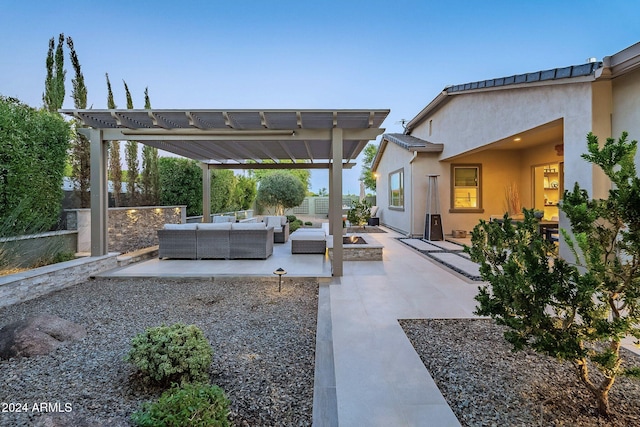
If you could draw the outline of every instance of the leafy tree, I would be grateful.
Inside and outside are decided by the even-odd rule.
[[[196,161],[182,158],[162,157],[158,160],[161,193],[160,194],[160,201],[162,205],[186,205],[187,215],[190,216],[202,215],[202,170]]]
[[[71,145],[70,159],[72,168],[72,178],[77,183],[81,207],[86,208],[90,206],[90,142],[86,137],[78,132],[78,128],[84,127],[80,121],[74,120],[73,131],[74,129]],[[72,81],[72,96],[74,100],[74,106],[78,109],[83,109],[87,108],[87,90],[79,61],[74,46],[73,41],[71,37],[67,37],[67,45],[70,51],[70,56],[75,75]]]
[[[260,180],[257,195],[257,200],[261,205],[274,207],[276,215],[284,215],[285,209],[292,208],[298,206],[303,202],[306,192],[304,185],[296,177],[289,173],[281,172],[274,172],[267,175]]]
[[[51,38],[49,42],[49,47],[46,62],[46,67],[47,71],[45,83],[45,91],[43,95],[44,108],[51,112],[57,112],[63,105],[65,93],[65,83],[64,56],[63,48],[64,42],[64,33],[59,34],[57,48],[55,45],[55,39]]]
[[[250,170],[249,172],[250,176],[254,178],[258,183],[265,177],[272,174],[284,172],[292,175],[298,179],[302,184],[306,192],[310,185],[310,171],[305,169],[283,169],[279,170],[261,169],[257,169],[255,170]],[[284,160],[280,163],[293,163],[290,161]],[[264,163],[274,163],[271,161],[264,161]]]
[[[472,231],[471,259],[480,263],[482,278],[491,284],[481,287],[476,299],[479,303],[476,314],[492,316],[498,323],[509,327],[504,337],[517,350],[529,347],[541,353],[572,362],[579,378],[595,399],[599,413],[606,415],[610,412],[608,394],[618,374],[637,374],[637,369],[625,370],[620,352],[621,340],[626,336],[640,337],[640,213],[640,180],[637,176],[634,161],[638,141],[629,142],[625,131],[617,142],[610,137],[601,149],[594,134],[588,134],[588,154],[582,155],[586,160],[601,167],[614,185],[606,200],[590,200],[587,193],[576,183],[572,192],[566,191],[561,206],[571,224],[571,233],[561,229],[564,238],[576,259],[572,263],[554,256],[554,245],[541,237],[532,210],[524,210],[526,220],[515,225],[506,214],[503,224],[482,222]],[[590,367],[596,367],[601,376],[590,375]]]
[[[116,207],[122,206],[122,202],[121,198],[122,192],[122,170],[120,154],[120,141],[110,141],[109,159],[109,163],[108,167],[109,171],[109,176],[113,185],[113,192],[114,202]],[[107,91],[108,89],[107,106],[110,109],[115,109],[116,107],[108,74],[106,72]]]
[[[370,143],[365,147],[363,156],[363,163],[361,173],[361,179],[363,182],[365,187],[373,191],[377,190],[376,189],[376,179],[371,169],[373,162],[379,148],[375,145]]]
[[[322,187],[318,192],[318,196],[321,197],[327,197],[329,195],[326,187]]]
[[[62,184],[64,173],[66,156],[70,135],[69,125],[58,113],[51,113],[45,110],[35,110],[16,99],[0,97],[0,228],[11,234],[21,234],[48,230],[58,219],[62,198]]]
[[[129,206],[135,206],[138,202],[138,191],[137,187],[138,183],[139,166],[138,157],[138,145],[137,141],[128,140],[125,144],[125,158],[127,165],[128,174],[127,175],[127,191],[129,203]],[[134,109],[131,95],[128,87],[125,81],[123,80],[125,91],[127,105],[127,109]]]
[[[159,205],[159,184],[158,161],[158,149],[144,143],[142,150],[142,163],[141,184],[141,188],[143,203],[147,205]],[[150,99],[148,93],[148,88],[145,88],[145,109],[151,109]]]

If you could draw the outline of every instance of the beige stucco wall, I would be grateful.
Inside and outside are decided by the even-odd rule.
[[[407,234],[410,229],[411,214],[413,205],[410,195],[412,194],[412,185],[410,177],[409,162],[413,154],[393,143],[388,143],[377,169],[376,198],[379,209],[378,215],[381,223],[388,225],[402,233]],[[389,174],[404,167],[404,210],[393,210],[389,209],[389,203],[388,184]]]

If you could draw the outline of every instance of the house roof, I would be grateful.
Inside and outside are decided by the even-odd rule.
[[[371,170],[375,171],[376,169],[388,142],[391,142],[411,152],[425,152],[440,153],[444,150],[444,145],[440,143],[433,143],[410,135],[395,133],[388,134],[383,134],[380,146],[373,161]]]
[[[527,73],[497,78],[450,86],[444,89],[448,93],[452,93],[473,90],[496,87],[512,85],[538,82],[588,76],[593,74],[595,70],[602,67],[603,62],[592,62],[584,64]]]

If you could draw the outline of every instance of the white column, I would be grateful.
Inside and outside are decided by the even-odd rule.
[[[102,136],[102,131],[98,129],[86,129],[83,133],[90,139],[90,149],[91,181],[90,185],[91,215],[91,257],[105,256],[108,252],[108,177],[107,173],[108,147],[108,141],[103,141]]]
[[[202,222],[207,223],[211,222],[211,176],[208,164],[201,163],[202,172],[203,192],[202,194],[203,196],[202,200],[203,204],[203,215]]]
[[[343,252],[342,229],[342,176],[343,130],[335,127],[332,131],[332,150],[333,154],[331,174],[332,186],[330,197],[330,203],[333,207],[331,214],[330,222],[333,226],[333,252],[332,275],[338,277],[343,276]]]

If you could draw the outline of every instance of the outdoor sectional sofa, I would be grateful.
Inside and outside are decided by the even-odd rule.
[[[273,254],[273,227],[268,227],[263,223],[200,223],[198,224],[165,224],[164,229],[158,230],[159,248],[159,258],[194,259],[265,259]]]

